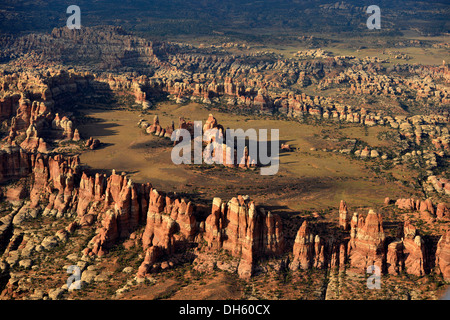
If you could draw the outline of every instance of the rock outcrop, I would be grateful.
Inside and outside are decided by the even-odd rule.
[[[436,211],[436,215],[437,219],[449,219],[450,217],[450,209],[447,204],[448,203],[439,203],[437,206]]]
[[[407,219],[404,224],[404,237],[402,242],[403,246],[403,266],[407,273],[419,276],[425,275],[426,261],[426,251],[424,243],[420,235],[418,235],[417,230]]]
[[[194,211],[193,205],[189,202],[160,193],[154,189],[150,190],[146,225],[142,238],[142,246],[146,253],[145,258],[139,269],[138,276],[143,278],[147,273],[151,272],[152,266],[159,256],[164,255],[169,255],[186,248],[194,239],[198,231],[196,219],[193,213]]]
[[[223,126],[219,124],[211,113],[203,126],[195,129],[203,132],[202,141],[203,152],[202,153],[202,161],[209,164],[219,164],[228,167],[238,167],[244,169],[254,168],[258,165],[257,160],[252,158],[249,154],[247,145],[241,150],[236,145],[228,146],[225,134],[225,130]],[[181,143],[183,136],[175,130],[173,122],[165,129],[160,125],[159,118],[156,114],[151,125],[146,121],[140,120],[138,124],[141,128],[145,128],[146,132],[161,137],[167,137],[171,138],[173,132],[176,132],[174,145]],[[186,120],[180,116],[178,129],[184,129],[188,131],[191,137],[192,142],[195,138],[194,122]]]
[[[100,140],[92,137],[90,137],[85,143],[85,147],[87,147],[93,150],[99,147],[100,145]]]
[[[443,277],[446,281],[450,281],[450,228],[440,239],[437,246],[436,257],[435,265],[437,270]]]
[[[436,204],[438,205],[433,204],[432,199],[427,199],[423,200],[411,198],[407,198],[405,199],[396,199],[395,205],[400,209],[406,210],[414,212],[419,212],[421,219],[432,222],[436,220],[446,220],[450,218],[450,211],[448,207],[447,203],[443,202]]]
[[[159,269],[158,260],[184,251],[195,244],[199,244],[198,254],[204,252],[215,254],[223,249],[236,259],[236,270],[241,278],[250,278],[257,270],[257,263],[267,257],[278,257],[285,253],[286,247],[281,218],[259,207],[246,196],[238,196],[226,202],[217,197],[213,199],[211,212],[204,221],[199,222],[196,217],[194,204],[171,194],[166,194],[153,189],[151,185],[134,183],[124,174],[116,174],[114,170],[110,176],[98,173],[92,176],[80,171],[80,158],[27,153],[18,147],[3,150],[0,155],[15,171],[3,171],[13,178],[31,176],[30,201],[25,203],[11,222],[17,224],[28,216],[37,216],[38,212],[58,218],[63,216],[76,218],[66,229],[71,234],[78,228],[91,227],[96,229],[96,233],[82,253],[86,255],[103,256],[121,240],[133,237],[133,241],[141,244],[146,256],[138,271],[138,276],[143,277]],[[392,274],[403,272],[419,276],[428,274],[432,266],[447,279],[449,267],[448,250],[448,231],[439,241],[435,255],[410,221],[406,220],[398,237],[387,239],[383,229],[382,216],[371,209],[366,217],[356,213],[349,219],[347,205],[342,200],[339,209],[339,226],[344,229],[337,234],[316,232],[310,221],[304,220],[297,233],[293,245],[290,270],[348,266],[364,272],[369,265],[379,266],[384,272]],[[448,210],[444,202],[435,207],[432,202],[408,199],[400,201],[401,206],[434,214],[439,218],[447,218]],[[20,200],[26,196],[19,184],[5,195],[15,201],[16,193],[20,193]],[[141,224],[146,226],[137,238],[135,232]],[[11,223],[6,223],[2,234],[6,233]]]
[[[207,243],[210,250],[226,249],[233,256],[240,259],[238,270],[239,277],[248,278],[253,274],[255,264],[258,258],[273,255],[279,255],[284,250],[284,239],[282,233],[282,224],[279,216],[263,210],[257,207],[254,202],[247,197],[240,196],[232,199],[227,203],[223,202],[220,198],[214,198],[212,208],[212,212],[207,218],[205,222],[205,231],[203,236]]]
[[[293,259],[289,266],[291,270],[296,270],[300,269],[305,270],[313,268],[322,269],[332,268],[336,267],[343,268],[348,261],[347,252],[347,240],[335,238],[331,235],[325,235],[321,236],[317,233],[313,231],[309,222],[304,220],[296,235],[293,247]]]
[[[0,150],[0,183],[16,179],[27,176],[32,171],[33,167],[33,156],[22,149],[18,146],[3,146]]]
[[[40,154],[36,155],[34,164],[33,173],[33,184],[30,193],[30,208],[37,208],[40,203],[48,202],[43,214],[51,214],[60,216],[66,212],[75,210],[76,203],[76,193],[74,183],[74,176],[78,174],[80,161],[78,156],[64,158],[63,156],[59,155],[53,157]]]
[[[368,266],[375,265],[381,269],[383,267],[384,255],[384,243],[386,238],[382,224],[382,218],[381,214],[377,213],[370,209],[368,214],[364,219],[364,216],[354,214],[351,223],[351,238],[349,243],[348,254],[351,265],[359,269],[364,269],[364,273]]]
[[[114,170],[111,175],[106,180],[105,177],[97,174],[94,178],[83,174],[80,184],[80,195],[77,210],[78,217],[86,220],[86,215],[92,215],[94,220],[98,221],[99,225],[96,236],[92,239],[84,252],[85,254],[102,255],[108,251],[118,238],[122,239],[126,238],[135,231],[138,226],[144,219],[148,205],[149,193],[151,188],[151,184],[135,184],[123,174],[117,175]]]
[[[341,200],[339,210],[339,224],[345,231],[349,230],[350,226],[351,215],[350,214],[348,211],[347,205],[345,201]]]
[[[183,241],[193,241],[197,232],[196,225],[196,220],[193,214],[194,208],[190,201],[186,203],[184,199],[173,198],[160,193],[153,188],[150,192],[146,226],[142,240],[143,249],[153,246],[157,246],[169,253],[173,253]]]
[[[311,268],[313,264],[313,260],[316,252],[315,249],[316,238],[309,228],[309,223],[305,220],[299,230],[298,230],[293,248],[293,260],[290,267],[293,270],[300,269],[307,269]],[[320,238],[317,236],[318,243],[320,243]]]

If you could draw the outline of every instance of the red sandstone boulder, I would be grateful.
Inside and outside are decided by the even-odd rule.
[[[280,147],[282,151],[284,151],[291,152],[292,150],[291,146],[288,144],[284,144],[282,143]]]
[[[74,231],[77,229],[79,225],[77,221],[75,221],[71,222],[66,228],[66,231],[70,233],[76,232]]]
[[[203,127],[203,132],[204,132],[211,129],[216,128],[218,125],[217,121],[212,114],[209,114],[209,116],[205,123]]]
[[[90,204],[94,197],[94,178],[89,176],[83,172],[83,173],[80,180],[78,192],[78,196],[77,209],[76,207],[78,217],[82,217],[87,212],[89,204]]]
[[[150,134],[160,135],[162,128],[159,122],[159,118],[158,115],[155,115],[152,125],[146,128],[146,132]]]
[[[91,226],[95,222],[96,216],[92,214],[87,214],[82,216],[79,223],[81,227],[87,226]]]
[[[223,220],[226,216],[225,210],[227,205],[219,198],[214,198],[212,206],[211,213],[206,219],[204,223],[204,233],[203,237],[207,242],[209,247],[214,250],[218,250],[222,247],[223,235],[223,227],[225,222]]]
[[[425,201],[421,201],[418,209],[420,212],[424,212],[427,211],[432,215],[434,215],[435,214],[433,204],[431,200],[432,199],[426,199]]]

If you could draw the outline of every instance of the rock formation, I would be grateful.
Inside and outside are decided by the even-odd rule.
[[[293,248],[293,255],[294,257],[291,266],[292,271],[300,268],[302,269],[308,269],[312,267],[314,257],[316,252],[315,249],[316,238],[309,228],[309,223],[305,220],[299,230],[298,230]],[[320,243],[320,239],[317,235],[317,243]]]
[[[97,234],[91,241],[85,251],[85,254],[103,255],[114,243],[116,239],[128,237],[133,232],[144,218],[146,209],[148,208],[148,202],[151,185],[147,184],[135,184],[123,174],[118,175],[113,171],[112,175],[105,179],[105,177],[97,174],[94,178],[83,174],[80,184],[80,192],[77,210],[78,217],[82,218],[86,215],[94,215],[95,219],[100,223]]]
[[[450,281],[450,228],[440,239],[437,246],[436,256],[436,260],[435,264],[438,271],[443,277],[446,281]]]
[[[19,147],[9,148],[1,154],[3,160],[17,170],[8,172],[10,178],[31,175],[30,201],[23,206],[20,212],[40,212],[44,215],[73,217],[77,219],[66,228],[72,234],[76,228],[91,227],[96,228],[96,234],[82,252],[86,255],[104,255],[122,239],[126,239],[136,231],[139,225],[145,225],[144,231],[138,238],[146,255],[137,274],[140,278],[158,269],[156,263],[163,257],[182,252],[195,243],[201,243],[203,238],[207,245],[199,247],[198,253],[205,252],[216,253],[223,249],[238,260],[237,271],[240,277],[247,278],[254,274],[258,262],[267,257],[278,257],[283,254],[286,247],[281,218],[257,206],[248,197],[238,196],[226,202],[214,197],[210,214],[200,223],[196,219],[194,204],[156,190],[149,184],[135,184],[123,174],[112,173],[109,177],[98,173],[92,176],[80,171],[80,161],[78,157],[49,156],[44,154],[25,153]],[[367,216],[355,214],[349,220],[345,201],[341,201],[339,209],[339,225],[344,228],[344,237],[336,237],[331,234],[321,235],[312,228],[310,221],[304,220],[297,233],[292,248],[292,261],[289,266],[293,270],[301,269],[343,267],[347,265],[363,272],[369,265],[377,265],[385,272],[392,274],[403,272],[419,276],[428,274],[432,265],[431,260],[435,259],[436,271],[448,278],[449,261],[447,251],[448,231],[438,243],[435,257],[409,220],[403,224],[401,236],[387,243],[383,228],[381,215],[370,210]],[[408,200],[397,202],[408,207],[428,212],[436,212],[437,217],[447,217],[447,204],[441,203],[435,207],[431,201]],[[16,188],[6,194],[10,201],[25,198],[24,189]],[[23,218],[17,215],[16,224]]]
[[[350,226],[350,221],[351,217],[348,211],[347,204],[344,202],[346,201],[341,200],[339,210],[339,226],[342,227],[345,231],[349,230]]]
[[[450,209],[447,204],[448,203],[440,203],[437,205],[436,212],[437,219],[449,219],[450,217]]]
[[[412,274],[419,276],[423,276],[425,273],[426,263],[426,256],[425,247],[421,236],[417,234],[416,229],[407,219],[404,224],[404,237],[402,242],[403,246],[403,256],[404,258],[403,265],[407,273]]]
[[[189,202],[186,203],[184,199],[179,199],[164,195],[151,188],[149,199],[146,226],[142,238],[142,246],[146,253],[145,258],[139,269],[138,276],[143,277],[151,271],[152,265],[160,255],[169,255],[187,247],[189,243],[193,241],[198,231],[195,217],[193,213],[193,205]]]
[[[8,146],[3,146],[0,150],[0,183],[7,182],[5,181],[16,179],[27,176],[32,171],[33,165],[33,159],[32,155],[26,152],[18,146]]]
[[[91,137],[86,141],[85,146],[86,147],[90,148],[92,150],[96,149],[96,147],[97,149],[99,145],[100,147],[100,141],[99,139],[95,139],[92,137]]]
[[[224,249],[228,251],[233,256],[240,259],[238,270],[239,277],[248,278],[253,274],[255,264],[258,258],[270,255],[278,255],[284,250],[284,239],[282,233],[282,224],[279,216],[257,208],[253,201],[246,197],[240,196],[232,199],[227,203],[218,198],[213,199],[212,213],[207,218],[205,222],[205,231],[203,237],[208,243],[208,248],[213,250]]]
[[[395,205],[400,209],[406,210],[414,212],[419,212],[420,216],[423,220],[432,222],[436,219],[441,220],[445,220],[449,218],[449,210],[446,203],[444,202],[434,205],[431,199],[427,199],[423,200],[410,198],[408,199],[397,199]]]
[[[370,209],[368,214],[365,218],[361,215],[357,216],[353,215],[351,226],[351,238],[349,243],[348,254],[351,265],[359,269],[364,269],[364,273],[367,267],[371,265],[375,265],[381,268],[383,268],[385,235],[382,224],[382,218],[381,214],[377,213]]]

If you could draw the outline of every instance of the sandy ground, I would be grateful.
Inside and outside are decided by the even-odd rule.
[[[151,182],[157,189],[184,193],[192,198],[209,201],[215,196],[229,198],[238,194],[249,194],[261,204],[280,206],[289,210],[325,209],[336,206],[342,198],[356,206],[371,206],[381,204],[385,196],[393,198],[407,192],[394,182],[387,182],[366,168],[370,163],[353,159],[348,156],[321,150],[329,145],[329,141],[323,139],[323,132],[330,134],[330,138],[338,134],[326,124],[322,126],[301,124],[295,121],[269,120],[208,110],[204,106],[194,103],[179,105],[167,102],[159,105],[142,117],[140,111],[94,109],[84,110],[85,114],[100,121],[80,125],[79,129],[83,137],[99,138],[103,144],[100,149],[81,154],[81,161],[96,171],[108,171],[114,169],[118,172],[124,171],[136,182]],[[151,122],[155,114],[159,115],[161,126],[166,127],[172,120],[178,123],[178,117],[182,116],[189,120],[206,120],[212,112],[220,124],[227,128],[279,129],[281,142],[290,144],[296,151],[280,154],[280,170],[276,176],[262,176],[256,171],[218,167],[209,167],[178,165],[173,164],[170,156],[172,148],[170,140],[148,135],[136,125],[141,118]],[[357,126],[345,126],[339,134],[349,138],[358,138],[374,146],[388,146],[390,142],[380,141],[377,137],[378,133],[388,128],[373,127],[366,131]]]

